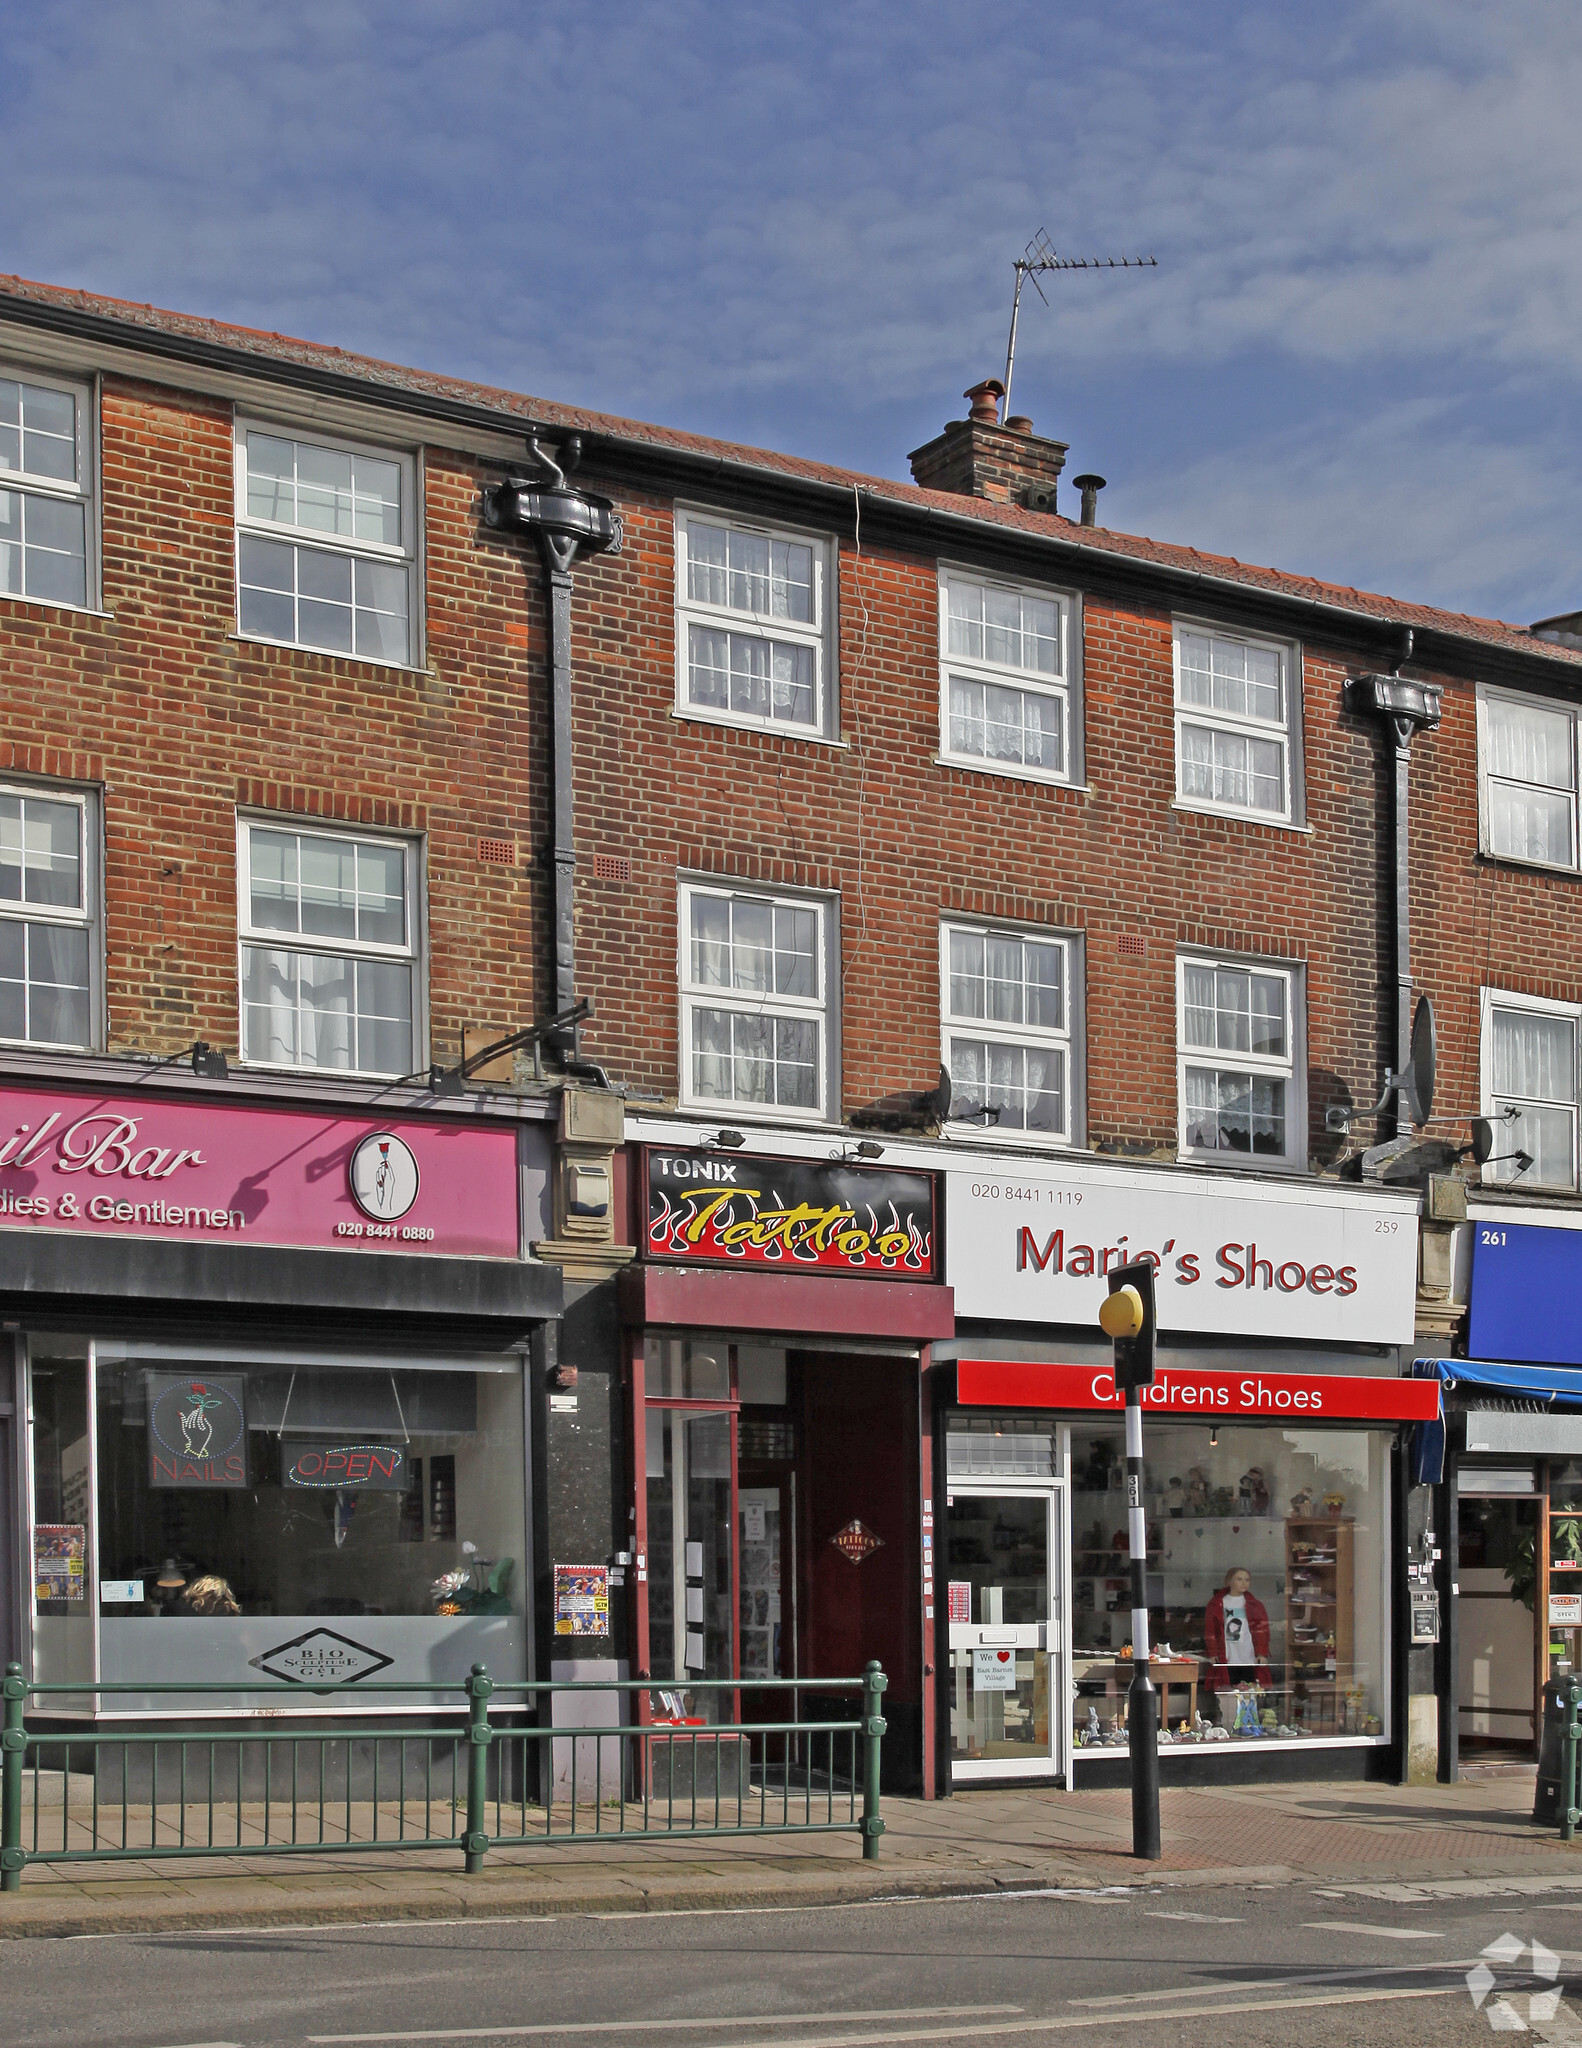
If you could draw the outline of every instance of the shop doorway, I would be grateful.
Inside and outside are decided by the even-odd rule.
[[[763,1719],[850,1720],[860,1710],[860,1692],[792,1692],[781,1681],[857,1677],[871,1658],[886,1672],[884,1770],[888,1789],[913,1789],[922,1771],[918,1374],[915,1360],[890,1355],[805,1351],[700,1332],[646,1337],[642,1352],[644,1479],[633,1522],[647,1574],[637,1606],[637,1667],[654,1681],[648,1710],[657,1719]],[[694,1686],[700,1678],[736,1681],[736,1693]]]
[[[1064,1686],[1060,1631],[1062,1487],[1016,1487],[967,1484],[952,1478],[946,1504],[943,1558],[949,1637],[949,1716],[951,1769],[956,1782],[1063,1773]]]
[[[1478,1472],[1462,1468],[1458,1509],[1458,1619],[1457,1688],[1459,1757],[1463,1763],[1529,1762],[1536,1756],[1538,1735],[1540,1560],[1545,1532],[1544,1504],[1530,1471]]]

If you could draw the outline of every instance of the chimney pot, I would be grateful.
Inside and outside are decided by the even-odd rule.
[[[964,395],[969,402],[969,420],[981,424],[998,425],[998,402],[1005,396],[1005,387],[999,379],[990,377],[969,388]]]
[[[1003,423],[1005,430],[1024,436],[1031,436],[1033,428],[1032,417],[1025,415],[1015,415],[1007,418]]]
[[[1073,481],[1081,493],[1081,525],[1089,527],[1097,526],[1096,511],[1098,494],[1106,485],[1106,479],[1095,474],[1089,473],[1076,477]]]

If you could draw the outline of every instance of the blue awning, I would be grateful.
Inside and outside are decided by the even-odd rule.
[[[1582,1406],[1582,1371],[1531,1363],[1502,1363],[1472,1359],[1421,1358],[1414,1361],[1413,1373],[1415,1377],[1436,1379],[1448,1385],[1459,1385],[1514,1397]]]

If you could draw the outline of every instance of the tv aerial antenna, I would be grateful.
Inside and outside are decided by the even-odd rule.
[[[1043,229],[1026,246],[1023,257],[1014,261],[1016,278],[1008,346],[1002,419],[1010,417],[1010,401],[1020,301],[1025,282],[1030,278],[1044,303],[1049,303],[1039,280],[1041,272],[1158,267],[1155,256],[1070,258],[1058,255]]]

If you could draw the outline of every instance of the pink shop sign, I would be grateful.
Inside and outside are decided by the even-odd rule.
[[[400,1121],[190,1102],[150,1096],[69,1094],[0,1088],[0,1227],[115,1235],[499,1258],[519,1256],[516,1132],[510,1125]]]

